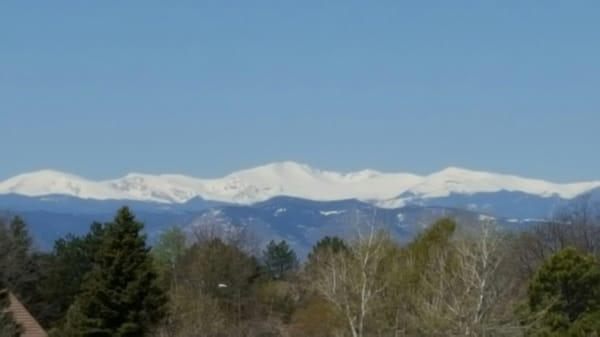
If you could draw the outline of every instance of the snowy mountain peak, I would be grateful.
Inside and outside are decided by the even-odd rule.
[[[289,161],[280,162],[272,163],[248,169],[242,170],[231,174],[228,176],[235,177],[259,176],[270,177],[279,177],[302,176],[311,176],[319,173],[320,171],[313,168],[307,165]]]
[[[305,164],[292,161],[283,161],[279,162],[276,162],[263,165],[255,168],[255,170],[266,169],[270,169],[282,171],[309,171],[307,172],[313,171],[313,168]]]
[[[446,168],[432,174],[429,176],[436,176],[434,175],[443,176],[462,176],[483,175],[487,175],[490,173],[480,171],[476,171],[458,167],[452,166],[450,166]]]
[[[290,196],[316,200],[336,200],[353,198],[375,202],[384,206],[396,206],[404,202],[402,195],[423,198],[431,198],[447,196],[453,193],[468,194],[482,192],[517,191],[545,197],[556,195],[566,198],[571,198],[600,186],[600,181],[569,184],[557,184],[545,181],[487,172],[474,171],[456,167],[450,167],[426,176],[404,173],[385,173],[374,170],[365,170],[347,173],[318,170],[307,165],[289,161],[284,161],[242,170],[217,179],[202,179],[181,175],[154,175],[139,173],[131,173],[121,178],[104,181],[93,181],[74,175],[52,170],[45,170],[19,175],[0,183],[0,194],[12,193],[30,196],[41,196],[55,194],[66,195],[88,199],[119,199],[175,203],[183,203],[195,197],[211,200],[247,204],[265,200],[277,196]]]
[[[73,196],[81,198],[102,199],[126,199],[126,195],[124,195],[117,190],[111,189],[101,183],[90,181],[78,176],[53,170],[42,170],[34,172],[27,173],[16,176],[0,183],[0,194],[6,194],[11,193],[29,196],[38,196],[56,194]]]
[[[53,180],[67,179],[72,180],[86,180],[83,178],[72,174],[61,172],[56,170],[48,169],[44,169],[38,171],[30,172],[15,176],[16,177],[10,178],[13,180],[38,179]]]

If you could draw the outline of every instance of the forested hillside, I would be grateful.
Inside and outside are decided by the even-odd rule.
[[[285,240],[275,240],[261,246],[253,233],[241,227],[226,229],[206,222],[189,233],[176,226],[164,232],[151,248],[143,231],[143,225],[128,208],[120,208],[112,221],[92,224],[85,235],[68,235],[56,241],[51,252],[37,252],[24,221],[16,216],[0,224],[0,283],[20,299],[53,336],[153,336],[157,337],[230,336],[332,336],[368,337],[374,336],[597,336],[600,332],[600,218],[596,207],[588,200],[563,209],[550,221],[540,223],[527,231],[511,231],[501,228],[491,219],[480,219],[479,223],[466,226],[456,219],[440,217],[408,243],[400,243],[387,231],[365,218],[351,238],[323,236],[306,256],[299,256]],[[0,318],[0,336],[13,336],[18,329],[10,315],[4,314]],[[0,306],[6,306],[4,290],[0,295]]]

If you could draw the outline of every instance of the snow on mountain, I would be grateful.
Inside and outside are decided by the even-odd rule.
[[[557,184],[539,180],[522,178],[517,176],[496,174],[484,172],[480,172],[451,167],[428,176],[421,184],[411,187],[411,192],[424,197],[435,197],[446,196],[452,192],[457,193],[469,194],[479,192],[494,192],[502,190],[511,191],[519,191],[544,197],[548,197],[554,195],[569,199],[574,197],[583,192],[594,188],[600,185],[600,182],[579,183],[569,184]]]
[[[377,204],[383,207],[396,207],[403,206],[406,200],[417,198],[425,199],[449,196],[451,194],[472,194],[476,193],[505,191],[514,192],[521,192],[542,197],[558,196],[566,199],[570,199],[600,186],[600,181],[564,184],[557,184],[541,180],[524,178],[516,176],[474,171],[454,167],[450,167],[425,177],[420,183],[412,186],[401,195],[393,199],[382,201]]]
[[[386,174],[374,171],[368,170],[351,173],[341,173],[317,170],[305,165],[289,162],[282,162],[263,166],[234,173],[219,181],[215,181],[213,186],[227,186],[236,193],[229,194],[236,200],[244,202],[251,202],[259,200],[265,200],[271,197],[282,195],[292,196],[315,200],[334,200],[354,198],[366,200],[377,199],[392,197],[420,181],[421,177],[410,174]]]
[[[51,170],[44,170],[20,175],[11,178],[0,183],[0,194],[7,194],[11,193],[28,196],[41,196],[55,194],[73,196],[86,199],[97,199],[101,200],[112,199],[128,199],[128,195],[123,192],[101,183],[88,180],[78,176]]]
[[[195,197],[198,195],[192,186],[186,185],[185,182],[180,183],[176,180],[172,182],[168,177],[159,175],[159,176],[135,173],[131,173],[122,178],[110,181],[106,181],[102,183],[112,189],[125,193],[129,196],[127,199],[156,201],[161,202],[167,202],[182,203]]]
[[[571,198],[600,186],[600,181],[569,184],[560,184],[514,176],[466,170],[457,168],[448,168],[427,176],[422,176],[406,173],[386,173],[370,170],[348,173],[342,173],[318,170],[295,162],[279,162],[236,172],[222,178],[212,179],[201,179],[180,175],[153,175],[133,173],[118,179],[103,181],[93,181],[73,175],[47,170],[24,174],[0,182],[0,194],[12,193],[26,196],[67,195],[85,199],[118,199],[172,203],[183,203],[193,198],[247,204],[266,200],[276,196],[289,196],[322,201],[354,198],[374,202],[387,207],[402,205],[407,197],[433,198],[447,196],[453,193],[468,194],[481,192],[518,191],[544,197],[557,195],[563,198]]]

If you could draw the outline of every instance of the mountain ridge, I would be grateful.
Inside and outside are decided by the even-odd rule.
[[[600,181],[593,181],[562,184],[512,175],[470,170],[456,167],[449,167],[428,175],[418,175],[404,172],[386,173],[370,169],[345,173],[317,169],[304,164],[288,161],[272,163],[234,172],[221,178],[204,179],[175,174],[155,174],[131,173],[117,179],[94,181],[77,175],[51,170],[44,170],[21,174],[0,182],[0,194],[14,194],[28,196],[65,195],[83,199],[148,201],[169,204],[180,204],[196,198],[243,205],[264,201],[277,196],[288,196],[320,201],[355,199],[370,202],[382,207],[399,207],[412,200],[446,197],[456,193],[465,195],[505,191],[525,193],[545,198],[558,197],[569,199],[600,187]]]

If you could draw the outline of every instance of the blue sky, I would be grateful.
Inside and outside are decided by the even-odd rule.
[[[207,178],[271,161],[294,160],[325,169],[348,171],[367,167],[387,171],[433,172],[449,165],[525,175],[558,181],[600,179],[600,3],[596,1],[213,1],[168,2],[160,1],[48,1],[44,2],[4,1],[0,6],[0,178],[47,167],[94,178],[116,177],[130,171],[154,173],[183,173]]]

